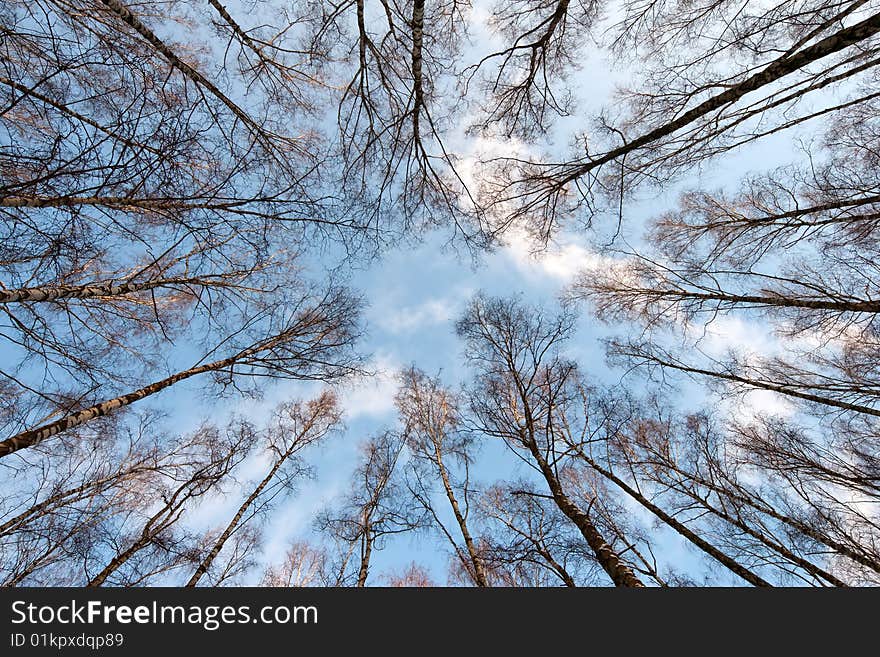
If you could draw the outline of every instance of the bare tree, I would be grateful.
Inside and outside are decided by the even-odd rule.
[[[292,485],[301,468],[291,467],[291,459],[305,448],[320,441],[340,423],[340,416],[333,393],[326,392],[305,404],[297,402],[284,404],[275,409],[272,423],[268,428],[264,439],[272,459],[270,469],[249,494],[220,534],[187,583],[190,587],[195,586],[210,569],[228,540],[256,515],[266,509],[267,505],[285,489]]]
[[[544,480],[555,502],[564,515],[577,526],[601,567],[617,586],[644,586],[631,567],[599,531],[589,513],[578,505],[564,487],[558,472],[565,451],[554,432],[555,420],[553,411],[570,392],[570,386],[577,367],[554,352],[555,345],[571,332],[572,316],[565,313],[554,319],[531,312],[514,300],[478,298],[474,300],[457,326],[458,333],[467,343],[467,359],[478,369],[477,383],[470,396],[470,404],[478,429],[486,435],[501,438],[514,449],[525,453]]]
[[[20,433],[0,443],[0,456],[5,456],[39,443],[52,436],[145,398],[188,378],[210,372],[234,378],[236,367],[242,368],[251,376],[306,379],[331,379],[355,371],[357,359],[351,352],[352,343],[356,337],[353,321],[356,317],[358,302],[341,290],[330,290],[320,302],[307,304],[307,299],[300,300],[305,307],[297,309],[284,309],[290,319],[281,318],[283,329],[271,338],[261,340],[226,358],[193,367],[122,396],[110,399],[37,428]]]
[[[197,432],[199,447],[203,448],[202,460],[196,462],[193,468],[177,477],[170,477],[151,507],[145,508],[125,524],[134,524],[143,513],[142,524],[135,527],[129,539],[123,531],[109,538],[114,544],[122,537],[118,550],[98,572],[90,576],[87,586],[96,587],[102,586],[128,566],[134,566],[133,572],[123,576],[123,582],[135,583],[156,574],[195,560],[198,551],[179,532],[181,519],[197,500],[211,493],[247,454],[248,448],[253,438],[253,427],[244,422],[233,423],[224,434],[213,427],[205,427]],[[148,556],[144,558],[144,552],[152,549],[161,553],[157,565],[151,564]],[[145,560],[149,567],[145,573],[143,566]]]
[[[104,418],[89,427],[75,430],[69,440],[55,444],[51,450],[36,448],[26,463],[14,468],[6,465],[6,477],[19,478],[18,493],[7,496],[0,525],[0,540],[5,554],[0,566],[7,584],[57,584],[82,585],[85,581],[82,567],[92,568],[95,561],[105,559],[106,539],[118,540],[121,524],[146,513],[157,503],[156,494],[192,472],[203,463],[207,449],[206,434],[198,432],[183,437],[169,436],[158,429],[159,417],[148,413],[136,416]]]
[[[468,526],[471,496],[469,471],[472,458],[472,441],[459,430],[458,400],[437,381],[412,367],[402,375],[401,388],[396,397],[397,405],[410,457],[406,467],[412,479],[409,489],[432,519],[434,525],[450,544],[456,557],[477,587],[489,585],[477,544]],[[433,501],[434,491],[431,482],[437,478],[440,482],[465,546],[461,546],[438,512]],[[460,481],[456,481],[452,467],[461,470]]]
[[[799,99],[872,70],[878,62],[875,37],[880,28],[880,17],[861,2],[854,2],[850,13],[842,12],[849,24],[841,27],[841,18],[827,17],[813,30],[790,40],[773,32],[784,21],[767,11],[764,27],[759,32],[750,31],[749,22],[757,21],[754,15],[725,16],[723,11],[690,12],[696,30],[711,34],[713,25],[733,34],[690,44],[691,58],[679,66],[675,62],[676,50],[665,51],[674,61],[659,56],[660,72],[626,95],[630,113],[619,122],[601,115],[596,133],[608,136],[606,147],[598,146],[585,134],[577,140],[583,154],[566,161],[545,161],[505,156],[485,162],[496,172],[487,187],[483,203],[498,210],[504,224],[523,222],[541,239],[549,240],[561,220],[573,209],[585,205],[596,211],[596,197],[608,198],[622,214],[621,200],[643,181],[661,181],[733,148],[826,114],[871,100],[874,94],[857,90],[843,103],[829,102],[823,109],[789,116],[782,110],[796,106]],[[749,53],[753,62],[732,68],[710,66],[714,57],[723,57],[727,48],[748,48],[756,36],[768,37],[758,52]],[[711,5],[727,9],[728,2],[718,2]]]
[[[339,184],[355,213],[364,216],[362,223],[381,226],[398,216],[404,218],[404,228],[451,226],[455,236],[480,247],[491,239],[450,143],[459,113],[449,99],[454,97],[454,62],[467,28],[466,3],[383,0],[374,4],[361,0],[318,0],[311,9],[315,22],[307,50],[330,53],[338,63],[332,71],[342,92],[335,110],[341,163]]]
[[[484,532],[485,539],[484,558],[488,563],[491,576],[498,584],[508,586],[559,586],[575,587],[591,580],[594,562],[575,527],[562,513],[550,497],[537,490],[528,481],[515,481],[490,487],[479,499],[480,518],[487,526]]]
[[[266,568],[261,582],[263,586],[281,587],[304,586],[324,586],[332,584],[328,571],[328,555],[323,549],[302,541],[293,541],[288,549],[282,561]]]
[[[389,587],[399,588],[424,588],[436,586],[430,575],[424,568],[413,562],[404,570],[400,574],[394,575],[385,575]]]
[[[155,413],[131,417],[104,418],[91,427],[73,430],[79,435],[68,443],[55,444],[51,450],[35,449],[27,466],[19,468],[31,486],[22,486],[21,496],[11,496],[0,536],[5,551],[1,566],[7,584],[101,584],[107,581],[132,585],[168,580],[178,568],[190,565],[199,558],[198,535],[187,530],[185,516],[194,501],[207,494],[247,455],[248,425],[232,426],[224,433],[207,424],[186,435],[174,436],[161,432]],[[20,512],[27,498],[36,501]]]
[[[360,459],[352,478],[350,490],[337,503],[321,512],[316,519],[316,528],[336,542],[336,554],[332,565],[336,584],[364,587],[367,583],[374,551],[382,548],[386,539],[391,536],[413,531],[421,525],[420,509],[406,492],[397,470],[398,460],[405,445],[402,436],[386,431],[368,440],[362,445]]]
[[[544,132],[555,115],[567,116],[571,111],[570,91],[562,85],[568,73],[576,68],[577,56],[598,14],[598,3],[587,0],[502,0],[493,4],[489,23],[492,29],[504,39],[504,47],[482,57],[479,62],[468,67],[468,84],[483,69],[495,64],[495,68],[485,73],[481,86],[489,97],[478,125],[485,130],[498,123],[506,136],[519,135],[530,137]]]
[[[841,577],[837,562],[831,557],[835,552],[869,568],[872,563],[870,534],[843,529],[863,522],[857,503],[819,492],[823,487],[822,479],[807,479],[807,469],[792,476],[792,480],[801,481],[802,494],[789,494],[784,478],[786,471],[750,455],[752,448],[746,443],[738,442],[739,455],[727,453],[729,437],[718,431],[707,417],[691,416],[683,420],[640,418],[623,427],[613,438],[610,453],[614,455],[610,467],[627,473],[636,483],[623,486],[637,489],[642,486],[655,491],[673,513],[713,519],[713,526],[691,527],[691,531],[705,537],[714,535],[750,561],[772,567],[804,583],[824,585],[845,586],[850,575]],[[614,481],[622,478],[612,471],[604,474]],[[585,457],[600,471],[606,468]],[[732,431],[743,432],[745,428],[734,425]],[[760,478],[753,470],[760,463]],[[837,539],[848,531],[849,535],[842,541]]]

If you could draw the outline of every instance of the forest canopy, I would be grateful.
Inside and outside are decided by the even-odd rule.
[[[0,5],[0,477],[0,582],[5,586],[795,586],[880,585],[880,325],[880,40],[880,1],[747,0],[439,0],[7,0]]]

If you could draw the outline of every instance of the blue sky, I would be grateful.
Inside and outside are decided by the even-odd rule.
[[[552,307],[585,262],[598,257],[584,237],[568,233],[547,251],[533,255],[527,242],[517,239],[473,267],[469,258],[443,248],[441,235],[416,248],[394,251],[352,277],[351,284],[363,292],[369,302],[365,315],[367,335],[362,347],[371,354],[374,377],[342,385],[342,404],[346,414],[347,430],[305,456],[315,467],[316,479],[302,484],[297,494],[278,505],[268,521],[264,559],[268,562],[280,560],[290,539],[316,538],[310,526],[315,513],[345,489],[356,460],[359,441],[397,421],[392,399],[396,389],[395,371],[413,364],[455,386],[469,377],[461,358],[462,346],[454,334],[454,323],[469,300],[476,291],[503,296],[518,294],[526,301]],[[382,574],[390,570],[399,571],[412,560],[429,567],[436,582],[446,584],[448,551],[437,535],[421,533],[394,538],[375,558],[370,582],[380,584]],[[577,335],[566,350],[592,379],[610,384],[618,381],[622,373],[608,368],[600,339],[614,334],[616,329],[599,323],[584,311],[579,318]],[[488,484],[528,473],[522,464],[499,444],[487,443],[482,446],[475,471],[477,483]],[[730,346],[756,342],[765,330],[743,318],[721,318],[703,341],[704,350],[719,355]],[[249,401],[227,407],[257,418],[284,398],[313,395],[318,385],[284,381],[269,388],[259,405]],[[659,527],[654,531],[664,560],[680,571],[688,570],[683,564],[700,569],[698,556],[669,531]],[[225,503],[218,500],[210,504],[211,512],[197,514],[205,526],[222,524],[239,501],[234,492]],[[694,409],[705,395],[698,383],[682,382],[681,398]],[[774,408],[779,402],[772,393],[751,393],[751,402]],[[638,505],[628,504],[630,511],[650,527],[653,522]],[[735,577],[722,576],[719,584],[740,584]],[[196,407],[189,417],[193,422],[203,417]],[[195,391],[200,382],[185,383]],[[445,500],[439,499],[439,507],[446,512]],[[260,466],[254,465],[255,478]],[[654,207],[653,200],[644,205]]]
[[[583,266],[611,257],[599,251],[614,226],[606,218],[598,224],[598,233],[583,231],[577,217],[546,249],[534,254],[535,245],[515,230],[506,236],[505,245],[473,262],[468,254],[445,247],[448,235],[441,229],[413,247],[394,248],[380,258],[351,270],[346,281],[369,301],[365,313],[366,337],[360,347],[371,356],[372,377],[343,384],[341,394],[347,429],[304,456],[315,465],[316,479],[302,483],[297,494],[278,505],[267,523],[264,563],[280,560],[290,539],[310,538],[313,514],[345,489],[356,458],[358,443],[378,430],[395,424],[394,398],[397,371],[413,364],[455,386],[469,376],[462,364],[461,346],[454,334],[454,323],[475,292],[501,296],[520,295],[526,302],[553,305]],[[724,158],[723,168],[712,163],[666,189],[644,189],[641,196],[627,203],[620,243],[638,244],[645,220],[671,206],[680,190],[699,185],[710,188],[736,184],[743,174],[765,170],[791,161],[798,132],[788,132],[768,138]],[[214,403],[202,392],[209,379],[199,378],[182,383],[148,402],[171,412],[168,425],[183,433],[207,418],[220,424],[231,413],[243,413],[258,421],[279,401],[316,394],[319,385],[284,381],[268,385],[261,400],[242,400],[232,397]],[[612,70],[606,54],[587,45],[581,69],[572,75],[571,86],[580,96],[575,115],[558,121],[544,148],[560,156],[567,152],[572,134],[585,126],[585,119],[609,101],[616,80],[625,79],[626,71]],[[419,534],[396,539],[376,557],[371,583],[381,583],[379,576],[391,567],[400,570],[413,560],[430,568],[437,583],[446,583],[446,557],[438,536]],[[741,315],[721,317],[709,330],[700,347],[717,356],[730,347],[754,348],[766,352],[774,349],[774,340],[755,318]],[[590,377],[604,383],[617,382],[621,373],[607,368],[600,340],[618,330],[598,323],[584,310],[568,351]],[[481,449],[476,478],[485,484],[522,473],[522,466],[500,445],[487,444]],[[225,524],[240,501],[243,490],[230,490],[225,497],[212,500],[192,516],[192,525],[207,528]],[[467,158],[479,151],[513,152],[525,147],[512,140],[476,140],[460,132],[451,139],[454,150]],[[499,43],[485,28],[486,3],[478,2],[472,14],[472,48],[464,57],[473,62],[475,53]],[[658,529],[664,560],[683,571],[682,563],[694,563],[695,557],[681,542]],[[783,410],[786,406],[771,393],[751,393],[745,402],[755,408]],[[701,386],[685,383],[681,389],[682,403],[696,405],[704,398]],[[241,481],[260,476],[262,461],[256,457],[239,476]],[[230,12],[245,22],[258,20],[239,3],[229,3]],[[632,507],[632,512],[644,518],[643,510]],[[731,578],[719,583],[737,583]],[[260,579],[256,571],[250,581]]]

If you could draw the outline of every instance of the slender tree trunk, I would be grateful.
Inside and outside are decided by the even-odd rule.
[[[443,463],[441,453],[435,441],[434,444],[435,458],[444,488],[465,543],[466,548],[472,564],[475,582],[478,586],[483,587],[489,586],[484,567],[468,528],[466,520],[461,512],[459,505],[449,480],[448,474]]]
[[[119,553],[106,565],[104,569],[88,582],[87,586],[93,588],[101,587],[106,582],[107,578],[128,561],[133,556],[150,543],[152,539],[152,535],[142,535],[139,539],[123,551]]]
[[[841,312],[855,312],[880,313],[880,301],[858,300],[844,301],[805,299],[780,295],[740,295],[723,292],[713,293],[704,293],[680,290],[660,290],[648,288],[639,290],[638,293],[647,297],[716,301],[764,306],[826,310]]]
[[[594,169],[662,138],[670,135],[716,110],[735,102],[747,94],[760,89],[812,63],[866,39],[880,32],[880,14],[875,14],[857,24],[839,31],[804,49],[797,53],[777,59],[761,71],[687,111],[677,118],[638,137],[617,148],[611,150],[591,161],[576,166],[559,182],[566,184],[583,176]]]
[[[264,479],[257,485],[235,514],[208,554],[199,565],[187,583],[186,587],[194,587],[208,570],[232,534],[238,526],[243,516],[275,476],[279,470],[300,445],[294,440],[287,451],[279,457]]]
[[[544,458],[533,439],[527,439],[525,443],[536,461],[548,485],[554,500],[560,509],[578,528],[595,555],[600,565],[610,577],[616,586],[631,587],[643,587],[644,585],[638,578],[633,571],[612,548],[600,533],[590,519],[564,491],[553,470]]]
[[[624,562],[600,533],[590,518],[565,492],[556,475],[554,469],[547,461],[539,448],[535,435],[535,428],[527,386],[523,381],[513,359],[509,357],[506,364],[515,382],[517,394],[523,405],[525,427],[519,427],[518,431],[521,442],[530,452],[545,480],[555,502],[564,515],[576,525],[594,554],[598,562],[617,587],[645,587],[629,565]]]
[[[189,278],[179,278],[157,279],[141,282],[123,282],[105,281],[92,283],[84,285],[53,285],[5,290],[0,290],[0,303],[53,301],[60,299],[77,298],[82,299],[87,298],[121,296],[147,290],[178,285],[196,285],[203,286],[210,285],[216,282],[208,278],[193,277]]]
[[[209,2],[220,15],[241,41],[244,44],[258,56],[262,62],[268,62],[261,47],[253,41],[253,40],[247,33],[234,19],[228,12],[226,8],[217,0],[208,0]]]
[[[668,514],[611,472],[602,467],[581,452],[581,457],[597,472],[612,482],[680,535],[744,580],[755,586],[764,587],[771,587],[771,584],[753,572],[719,549],[707,542],[684,524]]]
[[[413,107],[412,112],[413,136],[417,144],[420,139],[420,116],[424,103],[423,81],[422,76],[423,52],[423,29],[425,4],[424,0],[413,0],[411,21],[412,33],[411,70],[413,81]]]
[[[771,225],[793,219],[829,211],[880,203],[880,195],[872,195],[860,198],[837,200],[770,215],[758,217],[750,217],[739,214],[723,214],[716,218],[712,218],[705,224],[692,226],[698,228],[711,228],[724,226],[737,225],[745,227]],[[783,226],[800,227],[806,227],[855,221],[873,220],[880,217],[876,214],[872,213],[865,215],[848,215],[811,221],[798,221],[782,224]]]
[[[793,390],[783,385],[751,379],[736,375],[693,367],[668,361],[653,355],[635,354],[636,357],[644,358],[665,367],[689,373],[711,377],[743,384],[751,387],[773,391],[788,396],[816,403],[873,416],[880,417],[880,410],[865,406]]]
[[[180,372],[127,394],[100,403],[34,429],[26,431],[0,442],[0,458],[7,456],[19,450],[33,446],[63,431],[83,424],[97,417],[106,415],[118,409],[136,402],[186,379],[203,373],[221,370],[234,364],[243,359],[267,349],[277,343],[282,337],[276,337],[259,345],[246,349],[231,357],[196,367]]]
[[[146,521],[139,537],[127,548],[115,556],[86,586],[91,587],[101,587],[107,579],[111,575],[142,549],[149,545],[160,532],[176,521],[174,514],[180,510],[188,497],[185,492],[197,479],[192,478],[177,489],[164,506]]]
[[[225,202],[221,200],[214,200],[210,201],[202,199],[194,200],[186,198],[150,198],[103,196],[49,196],[13,195],[0,198],[0,207],[25,208],[43,208],[89,206],[111,207],[123,209],[148,210],[152,211],[173,210],[185,211],[190,210],[231,210],[246,203],[240,200],[230,200]]]
[[[356,586],[356,587],[361,588],[365,587],[369,570],[372,548],[373,539],[370,534],[371,529],[369,523],[365,524],[363,539],[364,543]]]

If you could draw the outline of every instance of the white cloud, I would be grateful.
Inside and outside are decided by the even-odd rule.
[[[824,349],[838,350],[852,343],[865,339],[865,325],[858,323],[846,324],[842,319],[839,325],[830,324],[824,326],[807,330],[797,330],[788,322],[780,322],[780,333],[786,334],[789,345],[808,351]]]
[[[383,328],[393,334],[409,333],[427,326],[448,322],[452,316],[452,301],[448,299],[430,299],[415,306],[410,306],[384,313],[377,319],[377,323]]]
[[[397,380],[400,365],[389,357],[383,355],[376,358],[367,366],[368,370],[375,372],[373,376],[363,377],[340,387],[340,406],[344,409],[346,418],[351,419],[366,417],[381,417],[394,411],[394,396],[398,386]]]
[[[781,351],[781,344],[764,323],[757,322],[734,316],[724,315],[716,318],[707,325],[693,325],[688,327],[688,331],[695,340],[701,352],[712,358],[723,359],[732,351],[747,361],[752,359],[771,356]],[[776,415],[784,417],[791,416],[796,410],[795,405],[783,395],[770,390],[751,389],[727,403],[727,414],[733,421],[748,422],[760,415]]]
[[[568,241],[559,241],[541,250],[536,250],[534,242],[523,230],[511,230],[505,240],[504,253],[525,276],[533,278],[549,278],[566,284],[572,282],[576,275],[584,269],[610,265],[617,262],[615,259],[603,256],[579,243],[572,238]]]
[[[456,168],[462,179],[469,188],[478,188],[483,178],[485,164],[500,158],[517,158],[526,159],[534,156],[525,143],[514,137],[499,137],[489,136],[484,134],[473,139],[466,145],[467,149],[461,156]]]
[[[695,324],[687,327],[687,331],[698,343],[701,351],[712,357],[722,357],[732,350],[747,356],[760,354],[764,356],[771,355],[780,349],[779,341],[767,329],[767,324],[748,320],[738,316],[724,315],[715,318],[707,324]]]
[[[767,390],[753,389],[745,393],[735,401],[728,411],[729,418],[737,422],[748,423],[762,416],[769,415],[783,417],[789,417],[793,415],[796,409],[795,405],[784,396],[773,391]]]

